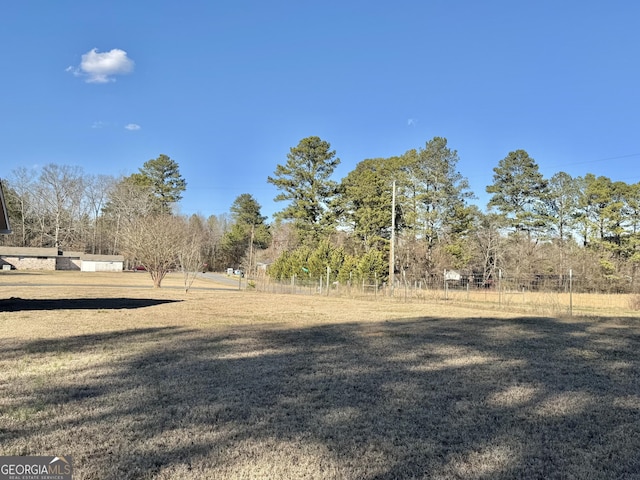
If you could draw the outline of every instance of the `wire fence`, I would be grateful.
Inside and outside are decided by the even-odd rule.
[[[640,314],[640,293],[609,293],[593,291],[586,280],[569,272],[564,275],[533,274],[514,276],[498,274],[495,279],[484,280],[472,275],[465,276],[446,271],[441,274],[409,282],[399,274],[391,285],[375,277],[353,281],[341,282],[326,277],[315,280],[293,277],[287,281],[275,280],[263,275],[247,279],[245,288],[277,294],[320,295],[377,301],[414,303],[441,302],[475,308],[501,309],[539,314],[579,316],[604,315],[634,316]]]

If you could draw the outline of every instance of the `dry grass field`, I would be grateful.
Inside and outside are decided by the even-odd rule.
[[[434,302],[412,304],[313,296],[276,295],[243,291],[198,278],[188,294],[183,293],[180,276],[169,277],[158,291],[144,273],[105,274],[1,272],[0,283],[0,455],[73,455],[76,479],[521,479],[640,479],[640,319],[631,316],[555,318],[481,309],[467,309]]]

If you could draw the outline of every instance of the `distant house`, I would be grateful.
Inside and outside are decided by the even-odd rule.
[[[80,257],[81,263],[81,270],[85,272],[119,272],[123,271],[124,257],[119,255],[100,255],[84,254]]]
[[[40,248],[18,247],[0,247],[0,268],[5,269],[51,271],[56,270],[56,263],[59,253],[57,248]]]
[[[459,281],[463,278],[460,272],[453,270],[446,270],[444,274],[444,279],[447,281]]]
[[[0,268],[4,269],[49,271],[62,270],[69,270],[99,272],[108,271],[112,272],[123,271],[124,257],[120,255],[94,255],[77,252],[63,252],[55,248],[6,247],[0,247]]]

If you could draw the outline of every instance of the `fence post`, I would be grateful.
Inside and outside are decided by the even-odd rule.
[[[407,303],[407,286],[406,275],[406,271],[403,267],[402,274],[403,274],[404,292],[404,303]]]
[[[569,269],[569,316],[573,316],[573,308],[572,289],[572,269]]]
[[[327,266],[327,282],[326,284],[327,296],[329,296],[330,290],[330,268],[331,267]]]
[[[499,305],[502,305],[502,290],[501,288],[502,272],[500,268],[498,271],[498,293]]]
[[[377,272],[374,272],[374,281],[375,285],[374,290],[375,294],[374,295],[376,299],[377,297],[378,289]]]
[[[446,275],[447,271],[445,268],[443,276],[444,286],[444,299],[447,300],[448,300],[448,288],[447,279]]]

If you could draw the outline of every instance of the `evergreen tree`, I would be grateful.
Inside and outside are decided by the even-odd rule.
[[[334,170],[341,160],[336,157],[336,151],[330,149],[330,144],[316,136],[303,138],[296,147],[290,149],[285,165],[277,165],[274,176],[269,176],[267,180],[282,192],[275,197],[275,201],[289,201],[288,206],[276,214],[280,219],[292,221],[300,237],[303,242],[315,243],[320,239],[323,233],[333,226],[335,219],[328,207],[338,192],[338,185],[330,178]]]
[[[393,179],[397,177],[400,167],[400,158],[396,157],[388,159],[379,158],[363,160],[341,182],[340,194],[335,204],[339,207],[340,216],[344,223],[363,243],[366,251],[372,248],[385,249],[391,234],[391,219],[392,189]],[[401,225],[401,219],[396,217],[396,228]],[[400,208],[396,208],[396,212],[400,212]]]
[[[131,175],[130,180],[135,184],[142,187],[148,187],[152,195],[157,202],[160,213],[170,213],[172,205],[180,201],[186,188],[186,182],[180,173],[178,164],[167,155],[161,154],[158,158],[149,160],[143,164],[138,173]]]
[[[545,220],[546,224],[546,230],[558,238],[561,244],[571,235],[572,228],[575,222],[577,212],[579,192],[577,182],[568,174],[564,172],[558,172],[551,177],[548,184],[548,194],[545,198],[546,210]]]
[[[487,193],[493,194],[489,202],[489,207],[495,207],[509,220],[511,227],[518,231],[523,231],[530,234],[544,226],[544,203],[547,193],[548,183],[539,171],[537,163],[523,150],[517,150],[509,153],[494,169],[493,184],[486,187]]]
[[[461,225],[468,225],[470,212],[465,208],[465,201],[473,196],[469,189],[468,181],[456,169],[459,158],[457,152],[449,148],[446,139],[441,137],[435,137],[417,151],[410,151],[405,154],[406,166],[415,196],[417,229],[431,247],[443,237],[466,229]]]
[[[403,214],[403,220],[406,227],[404,237],[399,239],[396,258],[404,265],[403,270],[415,279],[448,266],[442,264],[444,258],[440,250],[449,242],[456,242],[467,233],[471,226],[474,210],[467,204],[467,200],[473,197],[467,179],[457,171],[458,155],[456,151],[449,149],[446,138],[436,137],[426,143],[424,148],[407,151],[402,158],[402,167],[403,175],[399,176],[397,202]]]
[[[254,249],[259,248],[263,249],[268,247],[270,240],[270,235],[268,227],[265,223],[266,218],[260,214],[260,204],[249,194],[245,193],[238,196],[230,208],[231,212],[232,225],[222,238],[221,247],[228,265],[238,266],[245,262],[250,269],[255,262]]]

